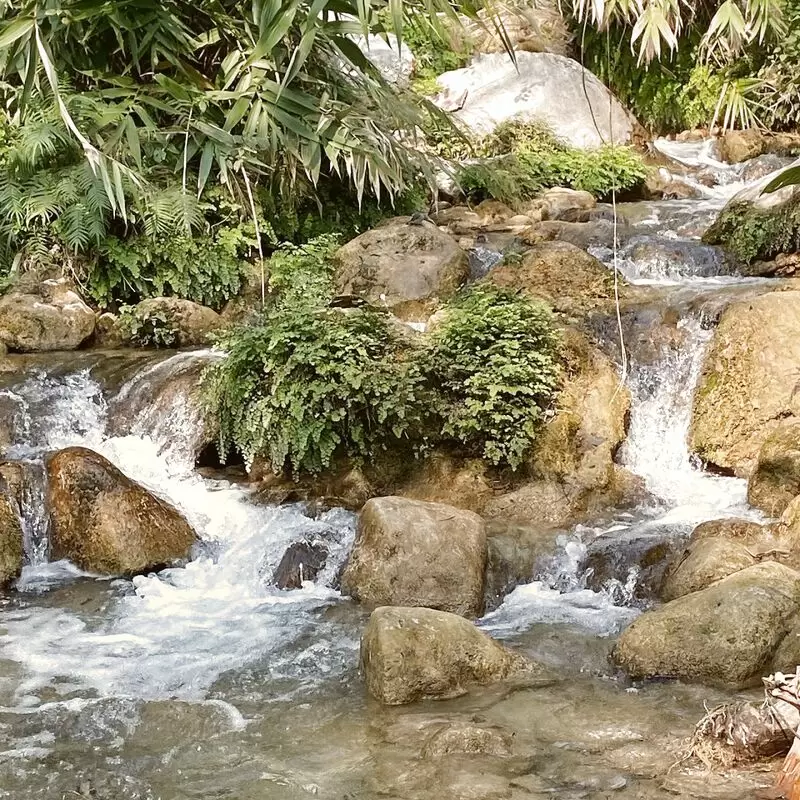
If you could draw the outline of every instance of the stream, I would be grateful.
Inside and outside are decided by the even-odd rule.
[[[619,249],[617,266],[631,283],[653,287],[655,302],[678,309],[676,342],[639,361],[632,349],[627,380],[633,398],[629,434],[618,460],[645,481],[650,497],[635,511],[559,534],[557,554],[478,625],[551,669],[554,679],[535,685],[498,685],[452,700],[386,709],[367,697],[358,674],[358,644],[368,614],[331,587],[355,534],[355,515],[337,508],[314,517],[301,505],[270,507],[253,501],[245,482],[195,471],[193,443],[200,414],[180,391],[162,392],[182,374],[216,357],[211,351],[171,354],[80,353],[18,358],[24,369],[0,375],[0,412],[14,433],[7,458],[24,463],[27,477],[24,513],[26,565],[15,591],[0,599],[0,799],[35,800],[93,797],[103,800],[297,800],[314,797],[342,800],[473,800],[539,798],[748,798],[771,777],[759,772],[719,776],[675,762],[705,707],[730,699],[733,693],[678,683],[629,684],[606,660],[616,634],[642,611],[636,600],[637,568],[592,592],[583,566],[590,544],[601,535],[686,537],[700,521],[727,516],[760,516],[747,506],[745,481],[704,473],[686,449],[692,395],[713,330],[708,313],[731,297],[765,290],[765,282],[733,276],[719,250],[699,244],[698,234],[742,183],[738,172],[719,164],[698,146],[666,143],[670,156],[692,167],[702,164],[717,171],[718,184],[700,200],[639,203],[619,206],[636,234]],[[41,462],[44,452],[69,445],[89,446],[182,511],[202,538],[188,564],[130,580],[103,578],[50,559]],[[428,736],[446,725],[473,721],[515,732],[512,756],[421,756]],[[270,585],[272,573],[288,545],[298,541],[323,542],[331,555],[318,581],[288,592]],[[610,250],[594,254],[613,267]]]

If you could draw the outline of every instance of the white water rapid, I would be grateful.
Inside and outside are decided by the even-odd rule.
[[[9,455],[31,459],[49,450],[74,445],[88,446],[108,458],[124,472],[179,508],[203,539],[193,560],[184,566],[109,584],[109,606],[103,619],[58,607],[43,608],[32,604],[4,613],[4,634],[0,639],[0,657],[19,663],[26,673],[11,702],[30,704],[46,688],[62,693],[90,689],[101,696],[202,698],[221,673],[267,657],[276,676],[287,666],[283,661],[288,645],[317,625],[314,614],[338,596],[329,588],[353,538],[353,515],[337,509],[310,520],[298,506],[270,507],[250,502],[248,491],[223,481],[208,481],[196,474],[189,444],[196,430],[197,417],[180,394],[153,426],[145,427],[154,416],[149,409],[131,419],[133,433],[123,436],[107,436],[109,408],[153,398],[154,375],[170,380],[188,356],[179,354],[139,373],[106,402],[100,386],[87,370],[55,379],[38,372],[12,390],[20,413],[14,428],[25,433]],[[317,584],[309,583],[297,591],[281,591],[269,586],[271,575],[288,544],[301,540],[322,542],[331,555]],[[46,563],[41,556],[45,549],[39,502],[31,504],[35,516],[28,515],[31,558],[17,585],[22,593],[37,593],[83,573],[65,562]],[[322,672],[337,669],[336,658],[352,658],[352,643],[337,637],[310,645],[307,653],[293,658],[310,658]]]

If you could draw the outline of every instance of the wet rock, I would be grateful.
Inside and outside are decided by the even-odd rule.
[[[396,497],[381,497],[368,501],[361,512],[355,543],[342,579],[342,591],[369,606],[394,605],[429,607],[471,617],[482,614],[487,549],[485,523],[476,514],[439,503],[430,503]]]
[[[546,300],[557,311],[571,316],[581,315],[594,310],[608,308],[613,303],[614,291],[612,274],[600,261],[574,245],[561,241],[538,243],[524,254],[520,263],[499,266],[490,273],[488,280],[497,285],[523,291],[532,296]]]
[[[595,197],[590,192],[559,187],[546,190],[533,202],[542,208],[544,220],[561,220],[569,222],[581,222],[586,221],[579,218],[582,212],[588,212],[595,208],[597,204]]]
[[[584,222],[568,222],[560,220],[546,220],[535,224],[520,237],[527,245],[534,245],[549,241],[562,241],[573,245],[583,250],[593,247],[612,248],[614,241],[614,225],[611,221],[600,219]],[[618,232],[619,240],[625,238],[624,227],[622,233]]]
[[[791,517],[786,517],[780,524],[760,525],[749,520],[730,518],[705,522],[695,528],[683,553],[669,568],[662,587],[661,593],[663,600],[670,600],[705,588],[718,580],[755,564],[766,561],[776,561],[793,569],[800,569],[800,526],[793,526]]]
[[[304,581],[314,581],[319,572],[325,567],[328,556],[328,550],[322,544],[305,542],[295,542],[287,548],[273,575],[272,582],[280,589],[300,589]]]
[[[137,370],[123,382],[121,391],[116,392],[109,403],[109,432],[115,436],[145,433],[156,441],[165,443],[172,454],[189,462],[197,460],[203,452],[216,451],[218,436],[218,425],[213,415],[207,414],[202,402],[201,381],[206,368],[221,356],[203,351],[193,351],[165,357],[159,356],[146,366]]]
[[[748,503],[774,517],[783,513],[793,499],[800,494],[800,420],[780,423],[765,440],[759,451],[755,468],[748,481]]]
[[[145,300],[133,307],[131,314],[134,319],[145,325],[149,322],[153,325],[168,331],[174,345],[181,347],[190,347],[208,344],[210,334],[220,329],[224,325],[221,316],[211,309],[191,301],[173,297],[158,297]],[[130,336],[130,332],[120,328],[119,322],[117,328],[119,334],[124,340]]]
[[[763,154],[767,148],[764,136],[758,129],[752,128],[744,130],[730,130],[725,132],[718,142],[719,150],[722,160],[732,164],[740,163],[757,157]]]
[[[677,599],[656,610],[645,612],[622,633],[612,652],[612,659],[634,678],[675,678],[743,686],[759,680],[778,646],[787,633],[800,605],[800,573],[781,564],[766,562],[744,569],[702,590]]]
[[[67,558],[85,570],[107,574],[130,575],[149,571],[187,557],[195,539],[194,531],[177,510],[125,475],[102,456],[86,448],[72,447],[51,454],[46,461],[49,501],[52,520],[52,547],[56,558]]]
[[[423,748],[422,758],[438,758],[452,754],[466,754],[504,756],[510,755],[512,751],[512,736],[498,727],[484,727],[473,724],[459,722],[446,725],[429,737]]]
[[[489,611],[499,606],[503,598],[517,586],[534,580],[537,564],[544,558],[554,555],[557,549],[558,530],[550,527],[511,522],[506,520],[492,520],[487,525],[487,538],[488,550],[486,584],[486,606]]]
[[[17,505],[11,497],[3,492],[3,488],[0,484],[0,588],[4,587],[19,575],[23,565],[23,533]]]
[[[620,377],[614,364],[582,336],[573,331],[566,331],[567,358],[572,374],[565,383],[560,394],[558,411],[540,434],[530,467],[533,480],[509,493],[494,498],[486,504],[483,512],[488,518],[514,520],[559,527],[616,504],[623,504],[638,493],[636,483],[626,471],[614,463],[614,456],[625,435],[630,398],[628,390],[620,384]]]
[[[743,164],[739,177],[742,182],[747,183],[761,179],[787,165],[785,159],[775,154],[768,153],[752,159]]]
[[[458,458],[444,452],[433,452],[416,466],[410,480],[399,487],[398,494],[411,499],[437,503],[445,503],[458,508],[481,513],[486,504],[495,494],[488,471],[486,462],[480,459],[468,459]]]
[[[667,170],[662,168],[658,170],[651,170],[645,179],[645,196],[650,199],[693,199],[699,196],[698,189]]]
[[[800,291],[769,293],[749,300],[732,304],[724,311],[714,335],[694,397],[690,438],[690,447],[707,462],[747,478],[756,467],[760,450],[768,438],[776,429],[800,418],[800,396],[796,378],[800,361]]]
[[[647,602],[656,597],[668,565],[682,549],[682,540],[685,533],[681,526],[660,526],[643,525],[631,530],[617,531],[600,535],[587,546],[586,555],[580,569],[585,573],[586,587],[595,591],[607,590],[613,593],[615,588],[620,592],[631,590],[630,596],[619,596],[621,602]]]
[[[445,699],[464,694],[471,685],[492,683],[532,669],[531,662],[494,641],[470,622],[457,615],[425,608],[384,607],[373,610],[361,641],[361,668],[369,693],[385,705],[400,705],[424,699]]]
[[[105,349],[116,349],[125,345],[125,337],[119,327],[119,319],[116,315],[109,312],[101,313],[97,318],[94,336],[94,343],[97,347]]]
[[[26,293],[11,292],[0,298],[0,340],[10,351],[25,352],[37,352],[76,349],[90,338],[95,328],[95,315],[91,310],[71,288],[65,280],[48,280]]]
[[[412,225],[405,216],[391,220],[359,236],[342,247],[335,255],[334,283],[338,294],[359,296],[376,305],[386,307],[404,321],[425,321],[435,309],[438,301],[449,298],[469,278],[469,266],[467,254],[450,235],[439,230],[433,223],[425,221]]]
[[[500,123],[513,119],[525,122],[540,122],[548,125],[558,137],[578,148],[594,148],[609,142],[626,143],[632,138],[635,121],[599,80],[575,61],[555,54],[518,52],[514,63],[505,52],[475,57],[470,66],[442,74],[437,80],[443,90],[435,100],[444,110],[452,111],[465,126],[480,135],[490,134]]]

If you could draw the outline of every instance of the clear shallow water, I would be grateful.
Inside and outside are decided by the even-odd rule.
[[[549,667],[552,677],[538,684],[494,687],[457,700],[389,710],[367,699],[357,673],[358,639],[367,615],[331,588],[354,536],[354,516],[336,509],[312,520],[301,506],[273,508],[254,503],[245,486],[202,478],[192,470],[202,419],[185,391],[194,372],[212,353],[183,354],[115,371],[126,376],[123,381],[102,381],[94,364],[32,369],[24,380],[7,380],[0,392],[0,409],[14,417],[12,456],[35,466],[47,450],[74,444],[89,446],[184,511],[202,539],[189,565],[128,581],[86,575],[65,562],[48,563],[46,522],[35,480],[26,513],[26,541],[31,561],[0,615],[0,798],[47,800],[91,796],[113,800],[345,798],[412,800],[478,798],[584,798],[749,797],[764,776],[710,776],[673,766],[704,705],[726,697],[707,688],[665,684],[631,687],[610,668],[607,656],[616,634],[640,612],[630,605],[636,574],[601,592],[586,590],[581,568],[589,544],[599,535],[666,527],[686,536],[700,520],[748,513],[743,481],[704,474],[686,450],[691,398],[710,336],[695,312],[686,312],[679,324],[681,335],[645,364],[632,363],[628,379],[632,397],[630,433],[619,460],[644,480],[652,498],[640,509],[597,528],[587,524],[561,534],[557,555],[478,624]],[[680,257],[652,261],[629,253],[631,276],[683,291],[699,282],[715,292],[739,290],[734,278],[716,275],[715,254],[693,252],[690,226],[721,201],[714,199],[691,203],[661,203],[629,210],[641,233],[683,243]],[[431,736],[451,724],[480,724],[514,735],[510,756],[426,756]],[[301,539],[323,542],[331,554],[323,576],[297,591],[282,592],[269,585],[272,572],[288,544]]]

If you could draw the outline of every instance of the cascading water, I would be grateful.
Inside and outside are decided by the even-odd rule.
[[[26,568],[0,618],[0,800],[60,800],[92,796],[102,800],[306,800],[310,797],[423,800],[501,797],[540,797],[639,800],[710,796],[708,783],[664,785],[651,776],[668,773],[674,760],[663,735],[688,736],[705,703],[724,699],[707,688],[653,685],[622,692],[605,661],[612,636],[640,612],[632,603],[640,576],[635,568],[596,592],[587,588],[584,566],[587,550],[601,537],[687,535],[698,521],[748,513],[743,481],[707,474],[690,456],[686,442],[693,394],[710,334],[693,306],[692,293],[738,291],[717,251],[698,245],[697,231],[721,204],[722,191],[699,201],[642,204],[624,209],[639,240],[624,248],[619,264],[631,282],[656,284],[682,301],[676,334],[652,357],[631,363],[627,381],[632,397],[629,436],[618,459],[646,483],[650,501],[597,527],[585,525],[557,535],[558,552],[478,624],[567,677],[441,704],[386,711],[367,701],[357,676],[358,640],[366,615],[331,588],[354,536],[354,515],[335,509],[312,520],[300,506],[270,507],[255,503],[246,487],[198,476],[193,464],[204,439],[200,411],[190,398],[200,370],[215,355],[207,351],[141,359],[120,369],[127,379],[118,387],[81,359],[33,366],[23,379],[2,382],[0,415],[13,443],[5,455],[23,465]],[[73,445],[89,446],[184,512],[201,538],[190,563],[130,581],[87,575],[65,561],[50,562],[42,458],[48,450]],[[429,730],[439,731],[452,719],[470,726],[484,721],[513,729],[526,758],[447,754],[433,762],[426,755]],[[318,580],[294,591],[278,591],[269,581],[286,546],[297,541],[323,544],[330,556]],[[497,253],[478,252],[474,269],[490,268]],[[737,800],[751,796],[750,787],[735,787],[722,795]]]
[[[104,696],[200,698],[223,672],[284,649],[313,626],[316,612],[337,596],[329,588],[354,536],[353,515],[337,509],[310,520],[299,507],[265,507],[249,502],[247,491],[229,483],[207,481],[192,472],[198,420],[186,396],[174,393],[158,424],[148,427],[155,388],[170,384],[189,361],[208,360],[206,354],[183,354],[144,369],[107,402],[100,387],[87,370],[58,379],[37,373],[15,389],[20,416],[14,428],[27,432],[8,454],[31,461],[49,450],[74,445],[88,446],[107,457],[127,474],[178,507],[202,538],[194,559],[184,567],[109,585],[110,605],[104,620],[60,608],[23,607],[4,614],[5,635],[0,640],[0,656],[24,665],[28,677],[16,692],[30,703],[39,691],[51,690],[69,676],[69,687],[82,686]],[[330,556],[320,580],[297,591],[283,592],[269,586],[271,575],[286,547],[296,540],[323,540]],[[43,521],[30,519],[32,553],[17,586],[21,592],[36,592],[81,573],[64,562],[48,563],[43,559]],[[125,424],[138,435],[106,436],[110,409],[140,405],[146,410],[130,415]],[[335,669],[335,647],[348,655],[353,643],[339,636],[334,646],[317,648],[321,669]],[[33,507],[41,510],[42,480],[30,482],[41,499]]]

